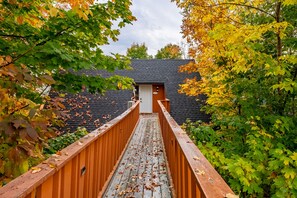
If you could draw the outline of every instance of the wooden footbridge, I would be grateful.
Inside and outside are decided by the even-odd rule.
[[[227,197],[234,193],[189,138],[168,113],[169,101],[158,101],[159,109],[157,114],[139,114],[139,101],[123,114],[61,151],[60,155],[55,155],[25,174],[19,177],[0,189],[0,198],[19,197],[33,198],[46,197],[60,198],[117,197],[139,198],[144,197],[164,198],[175,197],[186,198],[199,197],[220,198]]]

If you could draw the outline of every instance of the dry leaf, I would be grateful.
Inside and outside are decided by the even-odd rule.
[[[127,191],[123,190],[117,194],[121,196],[126,194],[126,192]]]
[[[32,171],[30,172],[34,174],[40,172],[42,169],[39,167],[32,167],[31,169]]]
[[[57,154],[52,154],[52,157],[57,158],[61,156]]]
[[[83,145],[83,143],[79,141],[78,140],[78,144],[79,146]]]
[[[204,175],[206,173],[202,170],[196,169],[195,171],[197,175]]]
[[[152,190],[153,188],[153,186],[149,184],[146,184],[145,187],[146,190]]]
[[[89,133],[89,137],[94,137],[96,135],[93,133]]]
[[[51,168],[56,168],[56,164],[50,163],[48,163],[48,166]]]
[[[200,158],[196,156],[194,156],[193,159],[196,160],[200,160]]]
[[[159,183],[152,182],[152,186],[157,187],[162,185]]]
[[[232,193],[227,193],[225,196],[225,198],[239,198],[239,196],[238,195],[230,194]]]

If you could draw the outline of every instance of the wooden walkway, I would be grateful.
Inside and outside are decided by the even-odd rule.
[[[148,198],[162,198],[160,197],[168,198],[172,197],[170,183],[168,177],[163,144],[160,132],[159,120],[157,114],[140,115],[140,121],[123,157],[103,197],[114,197],[137,198],[145,197]]]

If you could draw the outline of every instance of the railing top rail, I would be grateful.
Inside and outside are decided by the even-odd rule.
[[[4,186],[0,188],[0,197],[6,196],[8,192],[12,192],[20,197],[24,197],[45,181],[48,178],[53,175],[62,168],[65,164],[71,160],[79,153],[83,150],[89,145],[100,137],[106,133],[115,126],[131,112],[139,105],[139,101],[138,101],[123,113],[117,117],[95,130],[91,132],[77,141],[65,148],[61,151],[61,155],[54,155],[49,158],[42,163],[36,166],[37,168],[33,170],[29,171],[18,177]]]
[[[137,107],[138,104],[139,106],[140,101],[136,101],[132,106],[120,115],[110,121],[106,123],[100,127],[91,132],[92,134],[93,132],[95,136],[100,136],[102,135],[112,128],[119,122],[123,119],[132,111]]]
[[[188,136],[185,131],[181,129],[181,128],[171,116],[162,103],[162,101],[158,101],[162,112],[172,131],[185,157],[191,168],[191,171],[194,173],[196,180],[200,187],[202,192],[203,192],[205,197],[225,197],[229,193],[234,194],[230,187],[226,183],[205,157],[194,143]],[[168,139],[163,141],[169,141]]]

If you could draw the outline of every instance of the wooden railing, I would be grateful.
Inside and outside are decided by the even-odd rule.
[[[159,117],[165,149],[170,172],[173,183],[176,196],[180,198],[197,198],[201,197],[214,198],[221,198],[226,197],[227,194],[234,194],[230,188],[203,155],[196,146],[170,115],[163,104],[165,101],[158,101],[159,107]]]
[[[162,105],[164,106],[168,113],[169,112],[170,114],[170,100],[166,98],[165,100],[161,100]]]
[[[119,160],[136,125],[139,118],[139,102],[138,102],[121,115],[86,136],[79,141],[69,146],[61,151],[61,155],[55,155],[33,169],[12,181],[8,184],[0,189],[0,197],[25,197],[30,198],[47,197],[64,198],[69,197],[73,198],[80,197],[98,197],[104,190]]]

